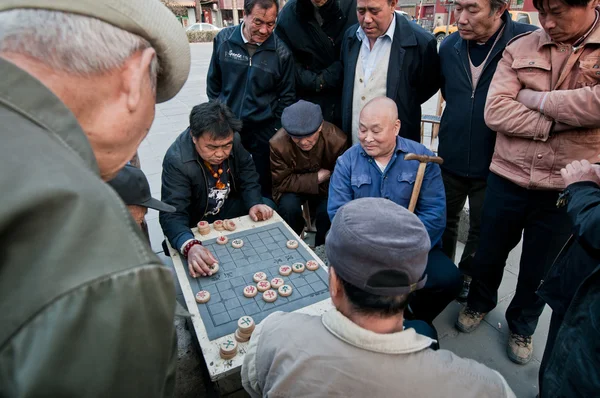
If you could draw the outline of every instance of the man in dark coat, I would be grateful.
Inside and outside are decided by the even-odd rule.
[[[436,39],[419,26],[408,22],[404,17],[396,16],[395,7],[398,0],[357,0],[357,15],[359,23],[350,27],[345,34],[341,52],[344,75],[342,101],[342,130],[352,138],[351,144],[358,143],[358,115],[366,103],[379,96],[386,96],[395,101],[402,124],[400,136],[420,142],[421,104],[428,100],[439,88],[439,59]]]
[[[257,173],[250,155],[242,146],[239,134],[241,123],[227,106],[218,102],[208,102],[194,107],[190,115],[190,127],[180,135],[167,151],[163,162],[162,185],[161,197],[163,202],[175,207],[176,211],[171,213],[160,211],[159,220],[164,233],[172,247],[188,259],[189,270],[192,277],[210,275],[210,267],[217,261],[212,255],[194,236],[191,230],[200,221],[210,222],[238,217],[248,214],[254,221],[270,219],[273,213],[272,209],[264,204],[273,202],[262,197]]]
[[[547,342],[540,369],[540,397],[586,397],[597,396],[600,389],[600,342],[600,264],[600,216],[600,165],[592,165],[586,160],[572,162],[560,171],[568,188],[563,192],[559,205],[566,205],[568,215],[573,223],[573,234],[541,284],[537,293],[553,310]]]
[[[497,65],[508,42],[517,35],[537,29],[535,26],[513,22],[507,10],[507,4],[502,0],[469,0],[475,11],[465,11],[466,0],[456,0],[456,11],[458,30],[443,41],[440,47],[441,73],[441,89],[446,105],[440,126],[439,139],[439,155],[445,160],[441,166],[447,201],[447,225],[442,240],[444,253],[454,261],[460,215],[468,196],[469,202],[469,230],[467,242],[458,266],[466,277],[460,299],[466,300],[471,277],[470,265],[478,245],[482,211],[487,179],[497,134],[484,123],[484,111],[488,90]]]
[[[341,64],[338,62],[342,38],[347,17],[343,12],[337,0],[290,0],[282,10],[278,18],[276,33],[286,44],[293,53],[295,62],[296,92],[298,98],[317,104],[321,107],[323,116],[326,121],[339,125],[342,71]],[[355,15],[355,8],[350,12]]]

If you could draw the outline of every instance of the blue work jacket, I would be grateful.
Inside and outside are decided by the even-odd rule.
[[[354,199],[366,197],[381,197],[391,200],[404,207],[408,208],[416,177],[419,164],[417,160],[409,161],[404,160],[404,156],[408,153],[413,153],[433,156],[434,154],[424,146],[418,143],[401,137],[397,137],[396,148],[392,158],[382,173],[372,157],[368,156],[359,143],[355,145],[338,158],[335,168],[330,181],[328,205],[328,213],[331,221],[341,206]],[[415,212],[426,228],[430,238],[432,248],[441,244],[441,237],[444,231],[446,223],[446,204],[444,187],[439,165],[430,162],[427,166]]]

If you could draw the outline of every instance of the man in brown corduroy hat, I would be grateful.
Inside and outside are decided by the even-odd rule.
[[[154,254],[117,194],[106,183],[130,160],[152,124],[156,102],[168,101],[179,91],[189,74],[190,56],[186,36],[172,13],[157,0],[3,0],[0,4],[0,130],[0,190],[2,194],[0,216],[0,397],[62,396],[172,396],[174,389],[177,357],[174,326],[175,296],[173,277]]]

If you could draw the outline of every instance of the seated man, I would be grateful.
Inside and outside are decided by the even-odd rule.
[[[300,101],[284,109],[281,120],[282,127],[270,141],[270,156],[273,187],[273,197],[277,204],[279,214],[299,236],[304,228],[304,220],[301,207],[305,201],[316,207],[316,223],[317,231],[315,239],[316,247],[325,243],[325,235],[331,225],[327,212],[327,199],[330,176],[336,161],[346,148],[347,137],[341,130],[331,123],[324,121],[320,106],[306,101]]]
[[[160,212],[159,220],[164,233],[172,246],[188,259],[190,275],[194,277],[212,275],[209,267],[216,263],[215,258],[194,236],[190,229],[202,220],[211,223],[219,219],[224,220],[249,214],[250,218],[255,221],[266,220],[272,217],[274,211],[264,203],[269,200],[262,197],[257,173],[250,155],[242,145],[239,134],[242,124],[225,104],[217,102],[209,102],[193,107],[190,116],[190,127],[181,134],[167,151],[163,162],[162,185],[162,201],[177,208],[174,213]]]
[[[396,105],[390,98],[378,97],[369,102],[361,111],[359,125],[359,145],[354,146],[338,159],[330,184],[328,210],[331,220],[340,207],[351,200],[363,197],[384,197],[404,207],[408,206],[415,182],[419,161],[405,161],[404,156],[408,153],[415,153],[421,155],[434,155],[421,144],[398,136],[401,122],[397,117]],[[445,193],[439,165],[431,163],[427,165],[415,213],[424,224],[429,234],[432,249],[429,253],[427,268],[428,279],[425,288],[417,294],[410,307],[411,312],[407,315],[430,323],[459,293],[462,282],[462,278],[456,266],[441,251],[441,237],[445,228]]]
[[[404,321],[403,312],[413,292],[423,287],[429,275],[424,275],[430,244],[426,229],[416,216],[393,202],[379,198],[361,198],[341,207],[333,221],[326,243],[326,250],[329,260],[329,289],[334,309],[320,316],[295,313],[275,312],[256,326],[246,352],[241,372],[243,386],[252,397],[328,397],[386,397],[409,396],[413,398],[442,396],[444,391],[450,391],[452,397],[515,397],[514,393],[500,374],[473,360],[461,358],[449,351],[428,349],[435,341],[417,332],[412,325],[425,323],[417,321]]]
[[[142,170],[131,165],[126,165],[117,175],[114,179],[107,182],[116,192],[126,205],[132,217],[142,230],[148,241],[150,243],[148,228],[144,218],[149,208],[168,213],[174,212],[175,208],[151,197],[149,182]]]

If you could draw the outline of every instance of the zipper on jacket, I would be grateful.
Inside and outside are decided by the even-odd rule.
[[[476,89],[476,84],[474,87],[472,79],[469,73],[461,59],[460,61],[461,65],[462,65],[467,77],[472,89],[471,96],[471,103],[469,115],[469,127],[468,131],[469,135],[469,147],[471,147],[472,131],[472,117],[474,105],[474,97]],[[467,165],[467,169],[466,176],[469,177],[470,175],[470,170],[471,150],[468,151]],[[460,59],[460,51],[456,50],[459,57]],[[483,73],[484,67],[480,75],[480,80]]]
[[[200,165],[204,178],[205,186],[205,190],[207,196],[208,194],[208,188],[207,177],[203,166],[197,158],[196,160],[199,165]],[[209,202],[208,203],[208,199],[207,198],[205,209],[201,216],[201,220],[203,218],[207,211]]]

